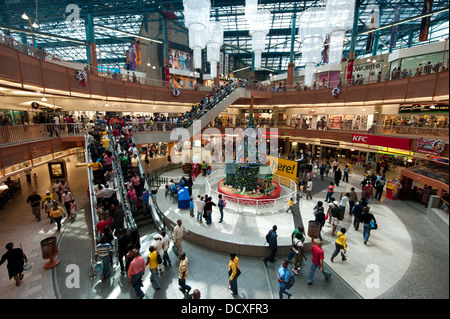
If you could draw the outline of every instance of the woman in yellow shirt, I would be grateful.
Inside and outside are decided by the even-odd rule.
[[[157,256],[157,250],[153,247],[155,246],[150,246],[149,249],[150,253],[147,259],[146,265],[148,265],[151,274],[150,281],[154,283],[154,288],[159,290],[161,288],[158,277],[157,272],[158,263]]]
[[[64,211],[62,207],[59,207],[57,202],[56,201],[53,205],[53,207],[50,211],[49,214],[50,218],[51,218],[56,222],[57,226],[57,231],[60,232],[61,226],[61,221],[64,214]]]
[[[239,277],[240,273],[239,264],[239,260],[235,253],[231,253],[230,255],[229,270],[229,283],[228,285],[233,295],[237,295],[238,293],[237,278]]]
[[[341,256],[343,261],[347,260],[346,259],[347,241],[347,236],[345,236],[346,230],[345,228],[341,228],[341,231],[337,233],[337,239],[335,243],[336,248],[331,257],[331,261],[334,262],[334,258],[341,252]]]

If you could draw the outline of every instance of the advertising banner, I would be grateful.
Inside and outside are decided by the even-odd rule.
[[[445,142],[439,139],[431,139],[419,138],[414,146],[418,148],[418,152],[426,154],[429,154],[437,156],[444,150],[445,146]]]
[[[390,48],[395,48],[397,39],[398,31],[399,26],[397,25],[393,27],[392,30],[390,41]],[[401,8],[402,10],[402,6],[401,4],[397,4],[395,8],[394,18],[394,22],[398,22],[400,18]]]
[[[340,116],[336,116],[332,118],[332,129],[341,129],[342,127],[342,117]]]
[[[298,163],[295,161],[288,160],[276,157],[268,156],[269,161],[268,165],[271,167],[272,171],[275,174],[280,176],[285,177],[290,180],[296,181],[297,175]],[[286,180],[283,183],[283,180],[280,180],[280,184],[287,185],[285,186],[290,186],[290,181]]]
[[[178,50],[173,49],[169,49],[169,67],[170,69],[181,70],[190,71],[191,63],[191,54],[189,53]]]
[[[427,17],[422,18],[420,28],[419,41],[428,41],[428,37],[430,25],[430,21],[431,17],[429,16]],[[431,12],[432,8],[433,0],[424,0],[424,4],[422,12],[422,14],[426,14]]]

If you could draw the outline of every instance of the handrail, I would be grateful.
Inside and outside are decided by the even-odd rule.
[[[115,150],[116,142],[114,137],[111,133],[110,127],[108,125],[107,133],[108,137],[111,141],[110,146],[110,150],[113,155],[114,160],[113,161],[113,166],[116,173],[117,185],[120,191],[119,194],[123,209],[125,213],[125,221],[128,229],[132,230],[136,230],[137,226],[131,211],[130,204],[128,200],[127,193],[124,188],[125,182],[123,174],[120,166],[118,162],[118,156],[116,148]]]
[[[273,213],[285,208],[285,205],[292,197],[296,203],[297,201],[297,183],[291,179],[275,174],[273,176],[273,181],[275,181],[281,186],[287,187],[289,189],[288,193],[284,195],[277,198],[257,199],[248,199],[235,196],[228,194],[223,195],[228,201],[237,203],[237,211],[239,212],[245,207],[255,207],[255,214],[261,213],[263,208],[262,207],[266,208]],[[219,190],[214,190],[211,186],[211,179],[215,178],[214,183],[218,182],[217,175],[220,175],[219,180],[223,178],[224,174],[222,171],[217,171],[206,178],[205,187],[205,193],[212,197],[217,199],[219,194]],[[282,180],[288,184],[282,183]],[[281,203],[281,206],[277,205]]]
[[[153,200],[149,202],[149,206],[151,207],[151,212],[153,221],[155,226],[159,232],[162,232],[166,227],[165,220],[164,216],[157,205],[155,200]],[[144,179],[144,186],[146,190],[151,192],[151,190],[148,183],[147,176],[144,166],[141,159],[141,158],[140,154],[138,157],[139,161],[139,167],[140,175],[145,178]],[[136,144],[135,141],[134,136],[131,136],[133,143]]]
[[[59,124],[49,123],[47,124],[16,125],[0,126],[0,146],[6,146],[12,144],[23,142],[27,142],[56,137],[83,136],[86,131],[82,123],[63,123]]]
[[[96,226],[99,221],[96,209],[95,207],[97,203],[96,199],[93,192],[93,173],[91,168],[87,166],[88,176],[88,180],[89,194],[91,210],[92,230],[91,228],[93,238],[91,250],[91,259],[89,267],[89,275],[92,281],[95,276],[94,263],[95,265],[95,251],[97,244],[98,240],[96,230]],[[86,132],[85,137],[86,159],[87,164],[92,163],[91,155],[88,149],[89,143],[88,135]]]

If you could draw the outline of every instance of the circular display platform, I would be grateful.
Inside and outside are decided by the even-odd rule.
[[[260,204],[268,204],[274,200],[279,199],[281,192],[281,188],[279,184],[275,182],[272,183],[276,186],[270,195],[260,194],[253,194],[245,195],[237,193],[230,187],[224,185],[224,178],[218,182],[218,192],[224,195],[225,200],[233,202],[239,202],[239,204],[250,205],[254,205],[256,201]]]

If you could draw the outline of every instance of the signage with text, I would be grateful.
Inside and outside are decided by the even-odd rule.
[[[399,113],[421,113],[444,112],[448,112],[449,110],[449,106],[448,104],[444,104],[426,105],[412,104],[414,105],[401,105],[399,108]]]
[[[269,163],[273,173],[282,176],[294,181],[296,180],[297,174],[298,163],[295,161],[288,160],[280,158],[269,156],[268,155]]]
[[[411,140],[406,138],[387,137],[374,135],[360,134],[352,134],[352,142],[357,143],[371,145],[376,146],[393,147],[399,149],[406,150],[410,150]]]

